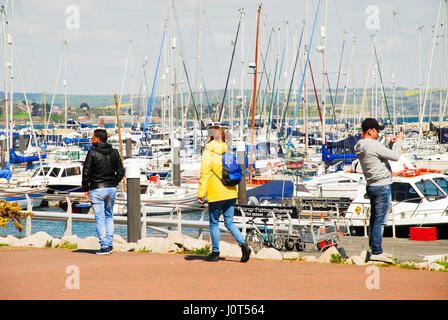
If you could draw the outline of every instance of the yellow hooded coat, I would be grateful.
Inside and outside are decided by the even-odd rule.
[[[222,154],[226,152],[227,146],[225,142],[213,140],[207,144],[202,156],[200,178],[198,192],[198,198],[203,198],[207,195],[208,202],[214,202],[231,199],[236,199],[238,195],[236,186],[225,186],[216,175],[222,178]]]

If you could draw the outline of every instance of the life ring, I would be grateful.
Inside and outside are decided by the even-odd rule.
[[[422,168],[421,167],[420,172],[429,173],[441,173],[441,171],[439,170],[426,168]]]
[[[441,173],[441,171],[440,170],[424,168],[412,169],[405,167],[405,169],[399,172],[398,173],[399,176],[412,177],[418,176],[422,174],[431,173]]]
[[[402,176],[409,177],[414,177],[420,174],[421,173],[416,171],[410,170],[406,170],[402,171],[400,175]]]

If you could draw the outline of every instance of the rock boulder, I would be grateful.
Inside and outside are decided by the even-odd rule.
[[[280,260],[283,260],[283,256],[282,255],[279,251],[273,248],[263,248],[254,256],[258,259]]]

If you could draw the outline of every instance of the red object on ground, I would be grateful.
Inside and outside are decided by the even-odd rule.
[[[437,240],[437,236],[436,227],[411,227],[410,230],[410,240],[423,241],[432,241]]]

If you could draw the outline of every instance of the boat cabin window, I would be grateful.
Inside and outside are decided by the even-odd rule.
[[[395,182],[391,184],[392,201],[396,201],[399,202],[404,201],[414,203],[419,203],[421,199],[420,200],[420,196],[412,186],[408,183],[399,182]]]
[[[258,159],[266,159],[268,156],[268,151],[266,143],[259,143],[255,148],[255,154]]]
[[[60,170],[60,168],[54,167],[51,171],[49,175],[51,177],[58,177]]]
[[[62,174],[62,177],[73,176],[82,174],[79,167],[71,167],[69,168],[65,168]]]
[[[435,178],[433,179],[440,188],[447,194],[448,194],[448,179],[447,179],[443,177],[438,177],[440,178]]]
[[[442,196],[444,195],[441,190],[437,188],[435,184],[430,180],[422,180],[420,181],[415,183],[419,190],[427,197],[433,197]],[[436,200],[434,199],[427,199],[430,200]]]
[[[45,167],[37,169],[33,175],[34,176],[46,176],[49,171],[50,167]]]
[[[345,179],[347,180],[334,181],[334,183],[352,183],[355,181],[351,180]]]

